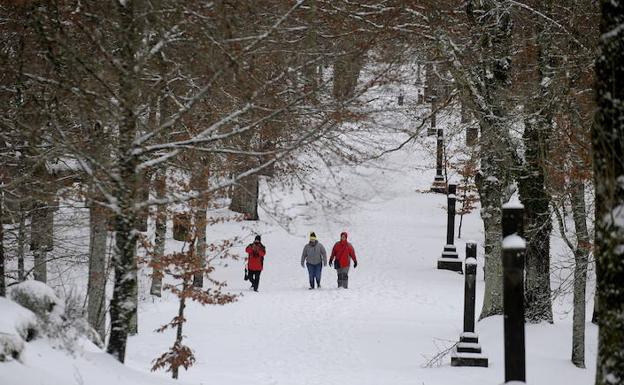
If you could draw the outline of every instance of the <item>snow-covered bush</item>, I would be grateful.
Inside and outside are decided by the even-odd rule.
[[[0,318],[0,362],[6,361],[14,359],[19,360],[21,353],[24,348],[24,344],[34,338],[39,334],[37,318],[35,314],[27,309],[7,299],[0,297],[0,314],[3,314]]]
[[[65,294],[63,298],[64,304],[64,312],[62,316],[64,329],[66,330],[66,334],[62,337],[71,344],[81,336],[85,337],[97,346],[103,348],[104,344],[100,336],[94,328],[88,323],[87,319],[86,310],[84,304],[84,299],[80,294],[73,290]]]
[[[66,295],[63,300],[58,297],[52,288],[38,281],[29,280],[20,283],[11,288],[10,295],[11,299],[34,313],[38,320],[38,330],[45,336],[49,338],[53,346],[69,351],[74,351],[77,340],[84,336],[98,346],[103,347],[102,341],[86,320],[79,296],[72,292]]]
[[[64,312],[64,307],[63,303],[55,293],[53,289],[42,282],[31,280],[27,280],[12,287],[10,291],[10,298],[14,301],[36,314],[39,319],[45,324],[58,324],[62,322],[62,316]]]

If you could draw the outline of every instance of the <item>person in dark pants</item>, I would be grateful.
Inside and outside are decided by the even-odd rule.
[[[358,264],[353,246],[347,240],[347,232],[341,232],[341,239],[334,246],[329,260],[330,265],[335,262],[335,267],[337,271],[338,280],[337,278],[338,287],[346,289],[348,288],[348,273],[350,265],[350,261],[353,260],[354,268],[357,268]]]
[[[264,257],[266,253],[266,248],[261,242],[261,236],[257,235],[254,240],[254,242],[246,247],[246,251],[248,255],[247,260],[248,275],[254,291],[258,291],[260,276],[261,272],[263,268]]]
[[[315,281],[317,287],[320,288],[322,267],[327,265],[327,258],[326,251],[323,245],[318,241],[315,233],[311,231],[309,238],[309,243],[304,246],[301,258],[301,266],[304,267],[304,262],[309,274],[310,290],[315,289]]]

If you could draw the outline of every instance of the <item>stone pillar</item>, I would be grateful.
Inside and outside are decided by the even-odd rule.
[[[460,341],[457,346],[451,357],[451,366],[473,366],[488,367],[488,358],[481,354],[482,350],[478,340],[478,334],[475,333],[475,316],[476,282],[476,271],[477,267],[476,252],[477,244],[469,241],[466,245],[465,276],[464,301],[464,322],[463,333],[460,334]]]
[[[443,193],[447,193],[447,185],[444,178],[443,173],[443,157],[444,143],[443,130],[438,128],[437,133],[436,161],[436,175],[435,175],[431,190],[432,192]]]
[[[526,243],[523,237],[523,206],[519,203],[509,203],[503,206],[502,221],[502,232],[503,238],[502,247],[503,280],[504,332],[505,362],[505,383],[513,381],[526,382],[525,357],[524,296],[524,263]]]
[[[448,184],[448,191],[447,199],[448,203],[448,208],[446,245],[444,247],[441,257],[438,259],[437,268],[441,269],[454,271],[462,273],[462,263],[458,256],[454,242],[454,237],[455,215],[456,192],[457,184]]]

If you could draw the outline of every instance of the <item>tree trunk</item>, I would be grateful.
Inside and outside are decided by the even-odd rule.
[[[480,129],[480,148],[481,172],[477,185],[481,203],[481,214],[484,224],[485,239],[484,243],[485,255],[485,289],[483,307],[479,318],[503,314],[503,294],[501,248],[501,228],[502,212],[501,208],[505,191],[511,181],[509,173],[510,166],[509,162],[510,154],[515,150],[506,146],[509,129],[505,104],[505,92],[509,86],[512,22],[509,10],[498,1],[480,2],[469,1],[466,10],[469,18],[477,28],[479,38],[478,47],[479,66],[480,70],[478,75],[471,73],[466,76]]]
[[[3,194],[0,190],[0,296],[5,298],[6,294],[6,290],[5,267],[4,241],[3,213],[3,204],[4,206],[3,198]]]
[[[575,259],[574,279],[573,322],[572,351],[572,361],[574,365],[581,368],[585,368],[585,332],[586,310],[586,285],[590,239],[586,221],[585,188],[583,183],[576,182],[572,187],[571,199],[573,219],[575,226],[575,231],[577,239],[577,245],[574,251]]]
[[[334,99],[340,102],[346,101],[355,95],[357,84],[361,70],[364,64],[364,52],[360,51],[356,49],[357,45],[354,38],[349,38],[340,43],[341,51],[337,53],[334,63],[333,90]]]
[[[21,282],[25,280],[24,254],[24,249],[26,233],[26,229],[25,222],[26,216],[24,210],[20,205],[20,212],[19,225],[17,239],[17,252],[18,274],[18,280]]]
[[[32,212],[31,219],[31,248],[34,258],[34,279],[41,282],[47,283],[47,252],[52,251],[52,238],[51,227],[49,222],[53,221],[53,213],[52,209],[46,202],[40,201],[35,207]]]
[[[319,77],[317,69],[320,64],[317,60],[319,58],[317,44],[317,32],[315,27],[315,23],[317,15],[317,11],[316,0],[312,0],[308,2],[308,8],[305,16],[308,26],[303,43],[303,48],[301,54],[301,60],[303,67],[303,71],[306,91],[311,92],[311,101],[315,103],[318,86],[321,80]]]
[[[592,139],[596,203],[595,210],[595,249],[598,295],[598,302],[603,305],[600,309],[596,379],[596,385],[608,385],[621,384],[624,380],[624,289],[622,284],[624,278],[624,87],[624,2],[601,0],[600,50],[596,63],[596,85],[597,105],[596,120],[592,130]]]
[[[207,244],[206,246],[207,216],[207,211],[206,206],[200,203],[200,207],[194,211],[194,220],[197,242],[195,246],[196,248],[196,255],[200,262],[202,268],[205,267],[206,260],[206,252]],[[203,287],[203,273],[199,272],[194,275],[193,280],[193,287]]]
[[[552,131],[552,85],[554,63],[550,51],[552,43],[550,26],[548,22],[544,26],[540,24],[534,34],[537,47],[537,74],[531,90],[535,93],[527,103],[529,118],[525,119],[525,129],[523,135],[525,154],[525,160],[518,183],[521,200],[525,207],[526,238],[527,242],[526,257],[525,316],[529,322],[538,323],[542,321],[553,323],[550,278],[550,237],[552,230],[552,221],[549,210],[550,197],[546,189],[546,179],[544,165],[548,161],[549,143]],[[552,6],[551,1],[543,1],[542,5],[545,13],[548,15]]]
[[[503,310],[503,293],[501,249],[501,243],[502,235],[500,226],[502,214],[501,208],[502,204],[501,193],[502,188],[500,171],[492,158],[493,155],[483,154],[482,159],[482,169],[485,177],[480,184],[479,190],[480,200],[482,205],[481,214],[484,224],[484,254],[485,260],[484,273],[485,281],[484,300],[480,320],[489,316],[502,314]]]
[[[87,292],[88,302],[87,306],[88,322],[100,336],[103,342],[105,339],[105,325],[106,315],[105,311],[106,291],[106,250],[108,234],[108,216],[106,210],[92,202],[90,208],[90,235],[89,258],[89,278]]]
[[[119,174],[119,179],[113,191],[118,206],[115,215],[115,252],[112,260],[114,268],[114,285],[110,308],[111,333],[106,351],[120,361],[124,363],[127,340],[131,319],[136,310],[136,305],[133,299],[137,289],[136,263],[135,256],[137,240],[137,234],[135,230],[137,214],[134,206],[137,200],[138,182],[137,168],[138,162],[133,145],[137,131],[137,118],[134,112],[138,110],[138,89],[135,84],[137,77],[136,52],[140,37],[139,25],[135,21],[134,1],[116,3],[119,20],[119,51],[120,63],[123,69],[118,71],[120,90],[119,108],[120,112],[118,149],[113,170]]]
[[[258,211],[259,179],[258,175],[251,175],[241,180],[238,185],[235,186],[233,190],[232,200],[230,204],[230,210],[243,214],[246,220],[259,220]]]
[[[550,237],[552,229],[552,223],[549,209],[550,197],[546,190],[543,165],[545,161],[546,143],[550,123],[535,116],[525,121],[525,130],[523,135],[525,144],[525,163],[521,177],[517,179],[521,200],[525,208],[525,234],[527,242],[526,257],[525,316],[527,321],[537,323],[544,321],[552,323],[552,308],[550,282]]]
[[[175,344],[181,345],[183,338],[183,322],[179,322],[177,325],[176,338]],[[185,301],[185,297],[180,298],[179,306],[178,319],[180,320],[184,320]],[[178,379],[179,371],[179,367],[174,365],[172,368],[172,379]],[[186,283],[183,288],[183,291],[187,290]]]
[[[152,265],[153,267],[151,280],[150,294],[160,297],[162,292],[162,282],[163,274],[160,265],[160,259],[165,253],[166,234],[167,214],[167,205],[158,205],[155,221],[155,237],[154,254],[152,257]],[[155,187],[157,199],[160,199],[164,197],[166,190],[166,180],[164,171],[156,174],[155,181]]]
[[[138,296],[139,284],[138,279],[137,256],[137,250],[135,247],[135,253],[134,253],[132,273],[134,279],[136,283],[131,293],[131,299],[133,306],[133,311],[131,314],[130,319],[128,323],[128,335],[136,335],[138,332]],[[138,242],[136,246],[138,249]]]
[[[598,325],[599,315],[599,311],[598,292],[597,287],[596,287],[594,295],[594,306],[592,314],[592,318],[591,322],[594,324]]]

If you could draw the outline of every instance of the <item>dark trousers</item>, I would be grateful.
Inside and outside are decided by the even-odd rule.
[[[320,286],[322,267],[322,263],[316,264],[314,264],[306,263],[309,275],[309,279],[310,285],[311,288],[315,288],[314,284],[315,280],[316,282],[317,287],[321,287]]]
[[[347,288],[348,288],[348,276],[349,266],[348,266],[341,268],[337,269],[337,278],[338,287]]]
[[[260,276],[261,271],[249,270],[248,273],[249,280],[251,283],[254,290],[254,291],[258,291]]]

